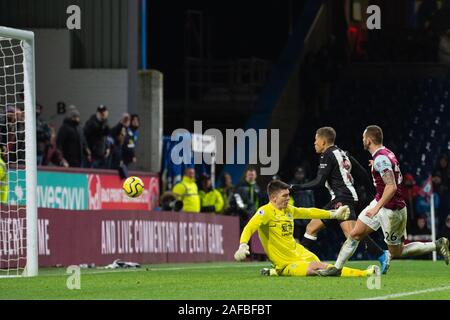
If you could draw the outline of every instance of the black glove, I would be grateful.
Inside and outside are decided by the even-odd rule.
[[[302,191],[301,185],[297,184],[291,184],[289,188],[289,190],[291,193],[295,193],[301,191]]]

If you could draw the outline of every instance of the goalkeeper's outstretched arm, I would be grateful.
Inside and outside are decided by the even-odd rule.
[[[350,212],[348,206],[342,206],[335,210],[326,210],[315,208],[309,208],[293,207],[294,211],[294,219],[329,219],[346,220],[349,218]]]
[[[261,210],[253,216],[244,228],[240,238],[240,245],[234,256],[235,260],[240,261],[245,260],[246,256],[250,254],[248,243],[253,234],[258,230],[261,225],[265,223],[264,211]]]

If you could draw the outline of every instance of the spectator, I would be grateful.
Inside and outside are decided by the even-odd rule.
[[[67,160],[70,167],[81,167],[83,163],[83,157],[85,154],[87,159],[90,163],[91,159],[91,152],[89,148],[86,144],[82,131],[80,127],[80,114],[75,108],[69,112],[69,116],[64,120],[63,124],[59,130],[57,135],[57,139],[56,144],[58,149],[62,151],[62,155]]]
[[[5,155],[5,159],[7,163],[14,163],[17,165],[25,165],[25,124],[24,120],[25,118],[24,111],[20,108],[13,105],[8,105],[6,109],[6,126],[1,129],[6,129],[6,132],[3,132],[2,138],[2,142],[6,144]]]
[[[183,207],[183,202],[179,200],[177,200],[177,196],[172,192],[171,191],[168,191],[164,192],[160,199],[160,201],[161,207],[156,210],[159,211],[172,211],[179,212]]]
[[[225,172],[222,177],[221,182],[221,187],[219,188],[218,189],[221,194],[223,199],[224,199],[224,212],[225,214],[229,213],[229,208],[231,208],[231,204],[235,191],[235,187],[232,182],[232,178],[230,174]]]
[[[51,164],[58,166],[65,167],[69,167],[69,165],[68,161],[64,158],[62,153],[56,146],[56,133],[54,128],[49,127],[50,131],[50,139],[47,145],[45,146],[43,155],[41,163],[42,166],[47,166]]]
[[[124,129],[127,130],[130,125],[130,116],[128,113],[124,113],[121,118],[118,124],[114,126],[111,130],[111,135],[114,137],[118,137],[120,132]]]
[[[414,204],[418,195],[420,189],[415,180],[412,174],[408,173],[406,173],[404,177],[403,184],[402,193],[403,197],[405,200],[407,205],[407,209],[410,219],[414,219],[415,215],[415,211]]]
[[[127,130],[126,141],[125,139],[124,148],[124,161],[125,165],[129,166],[130,164],[135,163],[137,162],[136,153],[136,145],[138,138],[138,129],[140,124],[138,115],[135,114],[131,116],[131,121],[130,125]]]
[[[302,191],[297,192],[292,196],[293,198],[293,205],[297,207],[315,207],[314,191],[310,190],[304,190]],[[302,184],[307,182],[305,171],[303,167],[297,167],[294,174],[294,178],[291,180],[290,184]]]
[[[437,4],[435,0],[431,0],[426,1],[422,1],[419,6],[417,10],[416,16],[417,24],[418,29],[425,29],[428,27],[433,16],[437,11],[438,9]]]
[[[290,204],[299,207],[315,207],[315,202],[314,191],[310,190],[303,190],[295,193],[290,196]],[[294,237],[298,242],[302,237],[306,230],[307,220],[296,219],[294,222]],[[290,182],[290,184],[302,184],[308,182],[308,180],[306,177],[305,169],[300,166],[295,169],[294,178]]]
[[[440,229],[439,233],[438,238],[442,237],[446,237],[448,240],[450,237],[450,213],[446,218],[445,225]]]
[[[107,168],[107,160],[109,156],[110,152],[107,142],[107,137],[109,133],[108,120],[109,111],[106,106],[100,105],[97,109],[96,114],[92,115],[90,119],[86,123],[84,127],[84,134],[89,148],[92,152],[92,160],[90,166],[93,168]]]
[[[200,212],[201,207],[199,194],[198,193],[198,187],[196,183],[195,174],[195,168],[186,168],[182,180],[173,187],[173,193],[183,202],[183,206],[182,211],[188,212],[192,212],[196,213]]]
[[[408,240],[411,241],[420,241],[427,242],[431,241],[431,232],[427,225],[427,217],[423,215],[421,215],[416,220],[415,219],[416,223],[411,229],[409,237],[408,235]],[[425,259],[429,258],[432,254],[424,254],[426,255],[417,256],[412,259]]]
[[[119,137],[118,133],[123,130],[125,131],[124,141],[121,144],[122,147],[121,156],[124,164],[127,166],[131,163],[136,163],[135,150],[135,146],[131,131],[130,130],[131,118],[128,113],[124,113],[121,119],[117,125],[112,128],[111,132],[114,137]]]
[[[448,189],[449,187],[450,175],[450,171],[448,168],[448,155],[446,154],[442,154],[434,170],[433,171],[433,177],[435,176],[439,176],[440,178],[440,183],[444,188]]]
[[[17,121],[15,125],[16,125],[16,153],[18,164],[19,165],[25,165],[25,149],[26,151],[25,142],[25,113],[23,109],[24,108],[16,108],[16,117]]]
[[[429,198],[427,196],[423,195],[419,195],[416,200],[416,214],[419,215],[425,215],[426,217],[430,217],[431,213],[431,202]],[[433,194],[434,200],[435,209],[437,210],[439,207],[439,199],[438,195],[435,191]]]
[[[448,167],[448,154],[443,154],[440,158],[438,163],[434,171],[434,175],[433,179],[436,183],[440,181],[440,188],[436,189],[439,195],[441,204],[438,211],[440,227],[444,225],[445,218],[450,210],[450,171]]]
[[[236,188],[232,183],[232,178],[230,174],[224,173],[222,180],[222,187],[220,190],[224,199],[225,204],[224,213],[226,215],[239,216],[240,220],[240,226],[241,232],[244,227],[248,219],[248,215],[247,213],[246,206],[239,193],[237,193]]]
[[[45,155],[45,151],[46,147],[50,144],[51,135],[50,128],[47,123],[41,120],[40,117],[43,107],[37,103],[36,108],[36,127],[37,149],[37,165],[43,165],[43,159]]]
[[[445,191],[446,188],[444,184],[443,186],[442,179],[442,173],[439,171],[437,171],[433,174],[432,179],[433,191],[437,193],[438,195],[442,195],[443,191]]]
[[[112,133],[114,133],[113,138],[112,136],[114,143],[110,146],[111,150],[110,160],[109,167],[110,169],[119,170],[123,164],[123,155],[122,157],[123,152],[122,152],[126,134],[126,130],[123,126],[120,131],[114,130],[112,130]]]
[[[427,217],[424,215],[419,215],[421,216],[417,217],[415,227],[414,225],[410,232],[413,235],[429,235],[432,233],[431,232],[427,225]]]
[[[224,206],[224,200],[220,192],[216,189],[212,187],[212,183],[210,175],[203,175],[200,180],[201,186],[199,193],[200,198],[201,202],[201,212],[212,213],[222,213]]]
[[[450,65],[450,29],[441,35],[439,45],[438,59],[440,63]]]
[[[244,206],[244,214],[241,221],[245,225],[247,221],[255,212],[261,205],[261,190],[259,186],[256,181],[257,177],[256,170],[252,168],[245,170],[245,177],[244,181],[239,184],[236,189],[236,193],[239,195],[243,202]]]
[[[138,115],[137,114],[133,114],[132,116],[131,114],[131,119],[130,130],[132,134],[131,135],[135,144],[137,143],[139,135],[138,132],[138,130],[140,126],[140,119]]]

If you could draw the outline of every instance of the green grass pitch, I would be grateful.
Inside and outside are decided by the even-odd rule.
[[[273,277],[264,277],[259,274],[260,268],[270,265],[266,263],[212,263],[192,264],[146,265],[139,269],[129,270],[81,269],[81,290],[69,290],[66,285],[68,276],[63,269],[41,269],[39,277],[29,278],[0,278],[0,299],[151,299],[175,300],[180,299],[221,300],[242,299],[246,300],[309,299],[363,299],[369,298],[388,299],[450,299],[450,268],[441,261],[434,262],[428,261],[406,260],[392,262],[391,269],[387,275],[381,277],[381,289],[368,290],[366,278]],[[349,263],[351,267],[364,268],[375,262],[361,261]]]

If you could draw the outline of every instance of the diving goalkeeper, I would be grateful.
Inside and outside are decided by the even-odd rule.
[[[268,184],[267,189],[270,202],[266,205],[260,207],[245,227],[240,238],[240,245],[234,256],[237,261],[242,261],[250,254],[248,243],[254,232],[258,230],[260,240],[268,258],[274,266],[274,269],[263,269],[261,274],[275,276],[312,276],[316,275],[316,270],[327,268],[328,264],[321,262],[317,256],[296,242],[293,236],[294,223],[293,219],[331,219],[346,220],[351,212],[347,206],[343,206],[335,210],[328,211],[315,208],[299,208],[289,205],[289,185],[279,180],[273,180]],[[380,273],[379,267],[374,265],[365,270],[354,269],[344,267],[340,276],[347,277],[362,277]]]

